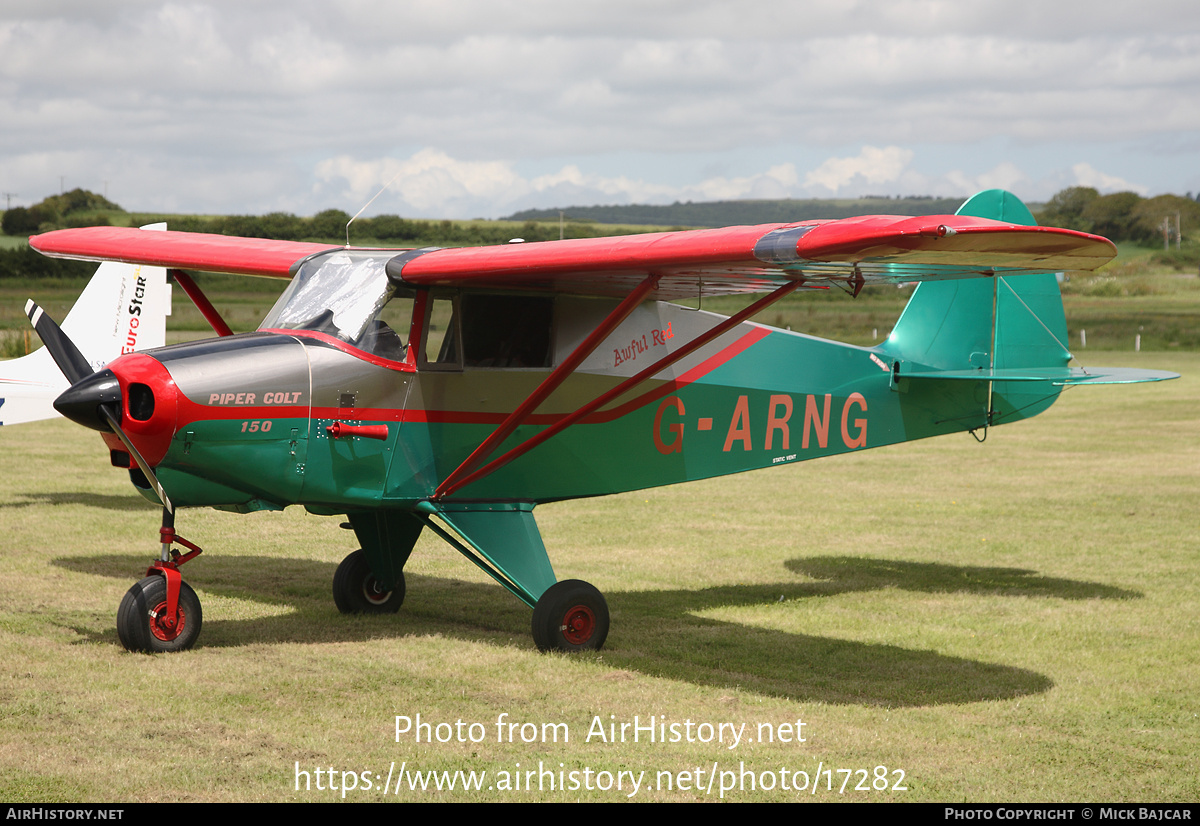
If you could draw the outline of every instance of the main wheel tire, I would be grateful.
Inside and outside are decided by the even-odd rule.
[[[333,592],[335,604],[341,613],[352,614],[360,613],[383,614],[398,612],[405,598],[405,579],[401,571],[393,590],[385,591],[380,588],[370,568],[365,552],[360,549],[347,556],[337,568],[333,582]]]
[[[161,653],[188,650],[195,644],[202,626],[202,611],[198,596],[186,582],[181,582],[175,626],[166,625],[167,587],[165,576],[153,575],[141,580],[129,589],[123,598],[118,610],[117,623],[118,635],[123,646],[133,653]]]
[[[541,596],[533,611],[532,632],[535,643],[541,651],[566,651],[598,650],[603,646],[609,630],[609,611],[603,595],[591,584],[576,579],[556,583]]]

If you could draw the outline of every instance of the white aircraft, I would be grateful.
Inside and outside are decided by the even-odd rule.
[[[165,345],[165,317],[170,314],[170,289],[164,268],[106,262],[101,264],[62,324],[63,332],[75,342],[94,371],[123,354]],[[60,415],[51,405],[69,384],[45,347],[23,357],[0,362],[0,426],[55,418]],[[147,230],[166,230],[166,223],[142,227]]]

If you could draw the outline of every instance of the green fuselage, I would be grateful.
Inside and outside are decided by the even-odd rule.
[[[410,508],[432,496],[439,485],[549,373],[551,368],[395,369],[307,339],[277,334],[255,334],[241,341],[258,345],[255,367],[235,382],[204,362],[224,359],[240,339],[227,339],[205,354],[159,351],[188,402],[189,420],[180,425],[156,471],[176,504],[251,509],[301,504],[323,513],[382,507]],[[671,369],[637,387],[493,473],[454,492],[453,500],[539,503],[679,483],[979,427],[987,423],[987,382],[896,380],[888,344],[870,350],[744,322]],[[671,348],[672,340],[639,335],[638,326],[677,333],[714,326],[719,316],[650,301],[598,348],[590,366],[573,374],[494,453],[501,454],[649,364]],[[328,426],[335,422],[388,427],[386,439],[330,436]]]

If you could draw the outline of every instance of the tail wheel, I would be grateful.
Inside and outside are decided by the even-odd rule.
[[[202,612],[198,596],[186,582],[181,583],[176,614],[172,619],[167,614],[167,587],[165,577],[155,574],[140,581],[130,588],[123,598],[118,610],[117,623],[118,635],[123,646],[131,652],[156,653],[183,651],[191,648],[200,634],[202,622]]]
[[[609,628],[609,611],[603,595],[589,583],[577,580],[567,580],[555,584],[544,593],[535,606],[532,621],[532,632],[535,643],[541,651],[568,651],[599,650],[604,644]]]
[[[365,552],[360,549],[347,556],[336,570],[333,582],[334,601],[341,613],[351,614],[360,613],[385,614],[398,612],[405,598],[405,580],[401,572],[394,587],[390,591],[381,588],[369,566]]]

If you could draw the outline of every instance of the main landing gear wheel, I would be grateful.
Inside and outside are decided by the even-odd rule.
[[[600,650],[605,640],[609,629],[609,611],[603,595],[589,583],[577,580],[567,580],[556,583],[543,594],[534,608],[532,620],[532,632],[535,644],[542,651],[566,651]]]
[[[398,612],[405,598],[405,580],[401,571],[393,589],[387,592],[379,586],[369,566],[365,552],[360,549],[348,555],[337,568],[333,582],[333,592],[335,603],[340,613],[353,614],[357,613],[382,614]]]
[[[181,583],[175,622],[169,622],[167,615],[167,584],[164,576],[154,575],[143,579],[130,588],[123,598],[118,610],[117,629],[121,644],[131,652],[157,653],[183,651],[193,646],[201,631],[202,615],[200,602],[194,590],[186,583]]]

